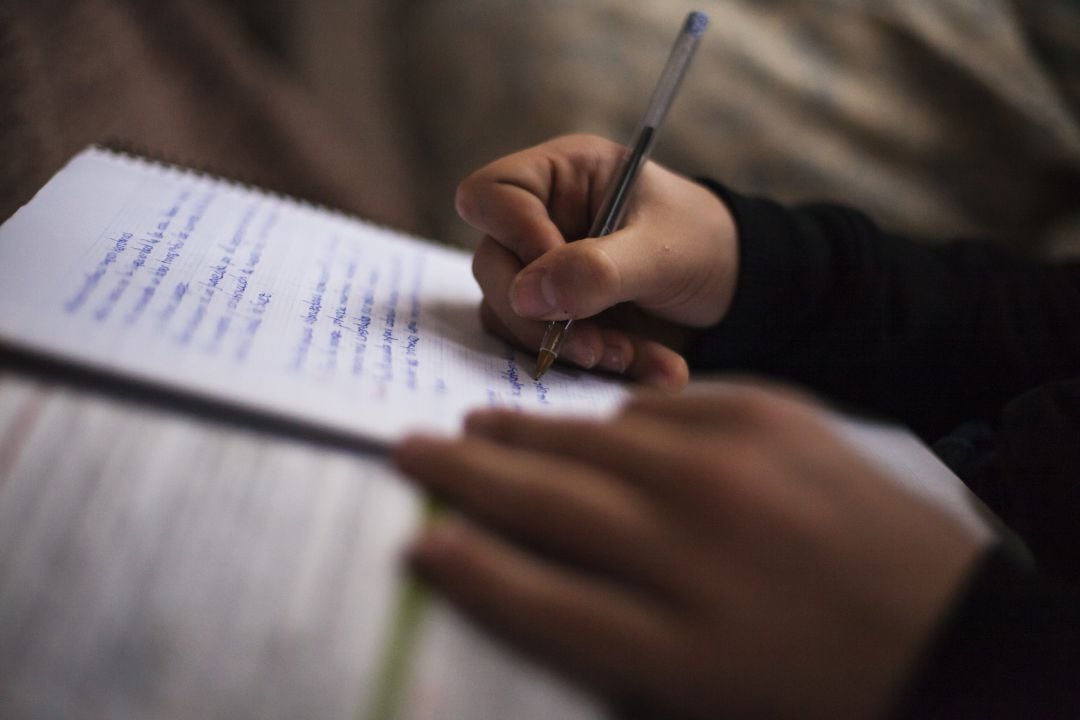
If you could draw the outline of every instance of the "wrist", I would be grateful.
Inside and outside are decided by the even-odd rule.
[[[753,363],[755,359],[768,357],[784,349],[803,321],[803,277],[817,261],[813,249],[800,240],[801,236],[791,213],[779,204],[764,198],[744,196],[717,182],[706,178],[698,178],[699,182],[724,205],[732,221],[737,262],[732,273],[731,298],[717,322],[687,350],[690,366],[717,367]]]

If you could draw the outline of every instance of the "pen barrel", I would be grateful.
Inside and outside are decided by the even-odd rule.
[[[663,120],[683,79],[708,22],[707,17],[701,12],[691,12],[686,19],[651,97],[649,105],[635,132],[634,139],[605,195],[587,237],[601,237],[615,231],[621,224],[637,176],[650,154],[659,125]],[[558,356],[563,340],[570,329],[574,319],[549,322],[541,344],[534,379],[539,380]]]
[[[700,41],[707,21],[702,13],[690,13],[672,48],[671,52],[653,92],[646,110],[641,121],[641,127],[660,127],[686,74]]]
[[[630,193],[634,185],[637,174],[646,161],[655,136],[655,128],[645,125],[638,134],[634,146],[624,158],[615,181],[609,186],[589,233],[588,237],[601,237],[615,231],[621,223],[627,207]]]
[[[611,183],[589,232],[589,237],[600,237],[615,231],[621,224],[636,177],[648,158],[656,139],[657,131],[664,119],[685,76],[708,21],[703,13],[693,12],[688,15],[676,40],[651,96],[648,106],[634,133],[634,138],[617,173],[615,182]]]

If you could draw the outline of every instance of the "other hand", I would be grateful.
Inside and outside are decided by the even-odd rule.
[[[854,718],[882,716],[892,706],[978,553],[979,543],[947,514],[897,486],[832,434],[815,404],[788,391],[731,384],[719,392],[642,396],[631,402],[613,422],[538,417],[506,411],[485,411],[470,417],[462,440],[413,437],[396,448],[398,466],[460,513],[438,521],[412,546],[411,559],[422,576],[463,610],[511,642],[624,707],[645,708],[661,717],[745,717]]]

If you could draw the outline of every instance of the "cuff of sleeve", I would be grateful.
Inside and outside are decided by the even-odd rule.
[[[739,258],[735,293],[728,313],[718,325],[699,336],[688,352],[687,359],[692,368],[735,369],[752,366],[754,361],[784,348],[801,321],[798,310],[812,294],[803,292],[808,281],[815,277],[814,268],[820,259],[801,233],[794,215],[776,202],[763,198],[744,196],[713,180],[698,179],[726,204],[733,217],[737,231]]]
[[[1005,546],[999,545],[986,554],[941,627],[921,669],[916,672],[894,718],[1068,717],[1077,709],[1074,674],[1080,654],[1075,642],[1080,638],[1080,628],[1077,624],[1076,592],[1052,586],[1018,564]]]

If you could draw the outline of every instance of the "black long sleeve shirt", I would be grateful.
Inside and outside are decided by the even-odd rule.
[[[740,238],[740,274],[732,306],[725,320],[701,336],[689,354],[691,368],[743,370],[796,382],[844,405],[905,424],[931,444],[966,424],[987,428],[980,461],[955,468],[960,476],[1031,548],[1037,568],[1022,567],[1000,545],[987,551],[939,628],[932,648],[897,713],[905,717],[1080,717],[1080,264],[1045,264],[1013,256],[982,242],[958,241],[934,247],[881,232],[866,216],[843,206],[813,205],[790,210],[765,199],[745,197],[712,182],[708,183],[732,210]]]

